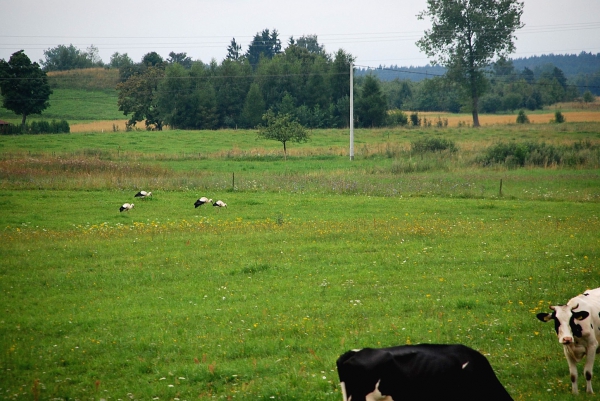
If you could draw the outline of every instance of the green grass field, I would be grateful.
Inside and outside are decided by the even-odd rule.
[[[34,115],[28,116],[27,122],[41,119],[50,120],[54,119],[59,120],[65,119],[71,124],[77,123],[83,121],[112,120],[122,120],[127,118],[118,110],[117,101],[117,92],[114,90],[94,90],[76,89],[54,88],[53,93],[50,97],[50,107],[45,110],[41,115]],[[10,111],[0,106],[0,119],[15,124],[21,124],[21,117]]]
[[[290,156],[285,162],[278,142],[257,141],[252,131],[99,133],[0,137],[0,399],[189,400],[341,400],[334,360],[347,349],[423,343],[463,343],[485,354],[502,382],[515,400],[572,400],[567,364],[551,324],[541,324],[534,315],[600,283],[600,172],[597,151],[580,154],[581,164],[570,169],[560,165],[507,169],[501,165],[483,167],[475,162],[488,145],[501,141],[542,141],[555,144],[600,143],[600,124],[486,127],[481,129],[357,130],[356,160],[347,157],[347,131],[314,131],[310,143],[290,146]],[[424,135],[437,135],[457,141],[458,154],[411,155],[409,142]],[[226,201],[229,208],[193,207],[200,195]],[[139,189],[152,190],[154,197],[144,200],[133,199]],[[135,209],[120,214],[120,204],[134,201]]]

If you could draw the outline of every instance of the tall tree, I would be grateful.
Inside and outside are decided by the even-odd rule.
[[[246,96],[242,113],[242,120],[245,126],[249,128],[253,128],[260,124],[263,115],[265,111],[265,103],[260,89],[257,83],[252,83]]]
[[[87,48],[85,53],[84,54],[89,61],[90,61],[93,66],[100,67],[104,66],[104,64],[99,54],[99,50],[98,47],[97,47],[92,44]]]
[[[277,30],[270,31],[269,29],[265,29],[261,33],[257,33],[250,44],[246,56],[251,64],[255,69],[258,64],[261,57],[264,57],[271,60],[273,57],[281,52],[281,42],[279,38]]]
[[[35,61],[32,63],[27,55],[22,50],[12,54],[8,62],[4,60],[0,60],[0,91],[2,95],[3,103],[3,107],[14,112],[22,117],[22,127],[25,127],[27,115],[40,113],[49,106],[49,98],[52,91],[49,86],[46,74]]]
[[[340,99],[350,95],[350,66],[354,61],[354,57],[350,54],[341,49],[339,49],[335,54],[332,67],[330,70],[331,76],[330,82],[333,101],[336,102]]]
[[[169,53],[169,58],[167,58],[167,62],[170,64],[177,63],[183,66],[184,68],[189,69],[192,67],[193,60],[188,56],[186,52],[179,53],[175,53],[173,51]]]
[[[384,125],[387,114],[387,100],[380,87],[379,80],[372,75],[367,75],[364,80],[361,92],[357,102],[356,112],[360,126],[365,127],[374,127]]]
[[[163,59],[158,53],[153,51],[148,53],[143,56],[142,60],[142,64],[149,67],[153,67],[158,66],[164,63]]]
[[[218,75],[214,81],[214,86],[217,98],[217,104],[220,121],[222,126],[233,128],[241,124],[240,116],[241,116],[245,98],[250,86],[252,69],[248,62],[242,59],[238,61],[224,59],[217,71]]]
[[[157,98],[156,93],[160,82],[164,76],[164,69],[159,67],[148,67],[141,73],[132,75],[124,82],[117,84],[118,98],[117,102],[120,111],[123,111],[124,115],[132,115],[127,123],[128,128],[135,126],[137,122],[145,120],[146,129],[152,129],[161,130],[164,123],[157,103]]]
[[[116,52],[111,55],[109,64],[110,68],[116,68],[118,69],[122,67],[132,65],[133,63],[132,59],[129,57],[127,53],[120,54],[119,52]]]
[[[302,48],[306,48],[310,53],[316,54],[322,56],[327,57],[327,54],[323,45],[320,45],[318,42],[317,35],[305,35],[294,41],[293,38],[290,38],[290,43],[295,42],[295,45]]]
[[[59,45],[57,47],[48,49],[44,51],[45,60],[40,60],[40,63],[45,71],[62,71],[74,69],[90,68],[94,66],[93,58],[97,57],[97,48],[91,47],[91,54],[80,50],[71,44],[69,46]],[[96,54],[93,53],[95,48]]]
[[[428,9],[418,14],[419,19],[431,18],[432,28],[425,31],[425,36],[416,43],[429,57],[438,57],[431,62],[446,67],[448,77],[460,84],[470,98],[474,127],[480,126],[478,115],[478,100],[485,91],[487,82],[484,73],[485,68],[497,57],[503,57],[513,52],[515,48],[513,40],[515,31],[524,26],[521,22],[521,16],[523,12],[523,3],[516,0],[427,0]]]
[[[227,49],[227,54],[226,59],[229,60],[234,61],[238,61],[242,55],[241,54],[241,45],[239,45],[236,41],[234,37]]]

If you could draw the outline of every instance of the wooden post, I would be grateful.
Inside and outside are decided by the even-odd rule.
[[[499,195],[501,198],[502,194],[502,179],[500,179]]]
[[[232,173],[232,190],[236,189],[235,188],[235,173]]]

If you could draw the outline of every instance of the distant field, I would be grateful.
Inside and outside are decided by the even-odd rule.
[[[71,124],[71,132],[107,132],[115,130],[124,131],[127,119],[118,121],[99,121]],[[432,120],[434,126],[439,116],[439,118],[448,120],[448,126],[453,127],[457,127],[461,124],[468,126],[472,125],[472,116],[468,114],[455,114],[428,112],[420,112],[419,114],[427,118]],[[562,112],[568,122],[600,122],[600,111],[567,111],[569,112]],[[485,114],[479,116],[481,125],[504,125],[515,124],[518,112],[510,115],[489,115]],[[554,113],[541,113],[539,114],[529,114],[528,116],[532,124],[546,124],[555,118]],[[138,128],[145,129],[144,122],[138,123]]]
[[[82,89],[61,89],[55,88],[50,98],[50,102],[51,106],[44,111],[42,115],[33,115],[28,117],[28,121],[43,119],[50,120],[54,119],[58,120],[65,119],[72,125],[82,121],[89,122],[107,120],[122,120],[126,117],[118,110],[117,101],[117,93],[114,89],[110,90],[100,91],[96,90],[90,91]],[[0,119],[17,124],[21,123],[21,118],[12,112],[0,107]]]

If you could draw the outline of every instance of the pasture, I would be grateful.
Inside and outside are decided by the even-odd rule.
[[[490,126],[475,130],[469,128],[356,130],[356,158],[351,163],[347,155],[347,131],[339,130],[314,131],[308,144],[291,144],[289,158],[284,162],[279,142],[257,141],[253,131],[215,131],[117,132],[0,137],[0,399],[189,400],[341,400],[334,360],[347,349],[423,343],[462,343],[485,354],[503,384],[515,400],[572,400],[566,361],[551,326],[537,321],[535,314],[600,283],[600,215],[599,123],[568,123]],[[477,162],[487,147],[498,142],[545,142],[557,146],[589,142],[573,168],[555,164],[509,169],[500,164],[485,166]],[[459,152],[417,155],[410,151],[410,142],[425,135],[455,140]],[[200,195],[227,202],[227,209],[192,205]],[[153,191],[153,198],[141,200],[132,197],[140,189]],[[132,211],[119,213],[120,204],[134,202]],[[599,373],[592,382],[600,392]]]

